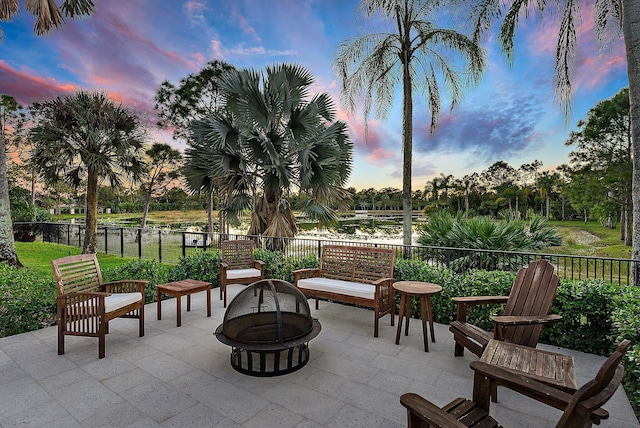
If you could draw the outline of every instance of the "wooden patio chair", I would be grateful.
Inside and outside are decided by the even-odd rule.
[[[105,358],[105,336],[108,332],[108,324],[110,320],[119,317],[139,319],[139,337],[144,336],[144,322],[145,284],[149,281],[135,280],[125,280],[103,283],[100,268],[95,254],[84,254],[57,259],[51,261],[58,290],[57,307],[58,341],[58,355],[64,354],[64,337],[68,335],[98,337],[99,343],[98,358]]]
[[[531,347],[536,347],[544,324],[559,322],[563,318],[558,315],[549,314],[559,282],[559,278],[554,272],[553,266],[547,260],[538,260],[532,262],[526,267],[521,268],[518,272],[509,296],[469,296],[452,298],[456,305],[457,313],[456,320],[450,324],[449,330],[454,334],[455,344],[455,356],[463,356],[465,347],[480,358],[490,339],[504,340],[521,345]],[[491,317],[494,323],[493,333],[487,331],[467,322],[467,310],[469,306],[476,305],[506,303],[503,315]]]
[[[474,371],[473,401],[459,398],[440,408],[417,394],[410,393],[401,395],[400,402],[407,410],[409,428],[438,427],[449,428],[481,427],[486,428],[501,427],[497,421],[489,415],[490,391],[489,385],[492,381],[564,412],[555,428],[587,428],[609,417],[608,411],[600,408],[611,398],[619,386],[624,375],[624,368],[620,363],[631,342],[624,340],[603,364],[595,377],[572,394],[560,390],[501,368],[478,361],[471,363],[471,367]]]
[[[249,284],[264,279],[264,262],[260,260],[254,260],[254,243],[250,240],[229,240],[221,242],[220,288],[220,300],[225,299],[223,304],[226,309],[227,303],[227,284]]]

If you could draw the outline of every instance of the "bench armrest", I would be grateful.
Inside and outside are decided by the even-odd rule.
[[[459,297],[452,297],[452,299],[456,305],[456,321],[466,322],[467,314],[467,307],[470,306],[476,305],[499,304],[506,303],[508,299],[508,296],[463,296]]]
[[[320,276],[320,269],[318,268],[309,268],[305,269],[301,269],[295,270],[293,271],[294,277],[294,282],[297,287],[297,282],[302,279],[311,278]]]

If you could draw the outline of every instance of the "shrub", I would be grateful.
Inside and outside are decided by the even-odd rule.
[[[103,279],[105,282],[130,279],[143,280],[149,281],[145,287],[145,303],[156,302],[156,288],[158,284],[162,284],[168,282],[170,267],[162,264],[154,260],[132,260],[116,267],[105,269],[103,273]]]
[[[19,269],[9,266],[5,263],[0,263],[0,337],[27,332],[54,325],[56,321],[56,299],[57,293],[54,281],[48,278],[44,279],[24,269]]]
[[[180,259],[179,263],[172,268],[169,274],[168,281],[176,281],[184,279],[192,279],[210,282],[213,288],[219,286],[219,279],[221,256],[219,251],[198,251],[193,255],[186,257]]]

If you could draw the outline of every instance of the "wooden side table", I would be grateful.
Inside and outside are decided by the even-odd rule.
[[[435,338],[433,322],[433,315],[431,301],[431,295],[440,292],[443,288],[439,285],[430,283],[415,281],[400,281],[394,283],[393,288],[401,294],[399,313],[399,320],[397,330],[395,344],[399,344],[403,321],[406,317],[405,336],[408,336],[409,322],[411,315],[411,305],[412,297],[419,297],[421,309],[421,316],[423,332],[424,350],[428,353],[428,343],[427,320],[430,326],[431,338],[432,342],[435,342]]]
[[[162,293],[176,297],[177,307],[177,326],[181,327],[181,297],[185,295],[187,296],[187,311],[190,311],[191,304],[190,301],[190,295],[197,292],[206,291],[207,295],[207,317],[211,317],[211,283],[197,280],[188,279],[184,280],[162,284],[157,286],[157,319],[161,321],[161,295]]]
[[[480,361],[512,371],[570,393],[577,391],[577,384],[574,369],[574,360],[572,356],[542,350],[523,346],[503,341],[491,339],[483,353]]]

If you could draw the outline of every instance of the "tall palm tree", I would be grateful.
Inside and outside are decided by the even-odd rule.
[[[185,153],[186,164],[191,166],[184,176],[195,183],[212,182],[220,191],[222,209],[232,216],[246,209],[252,209],[250,234],[274,237],[294,236],[297,230],[293,213],[287,197],[294,189],[306,195],[304,206],[300,207],[307,215],[323,223],[335,219],[333,208],[349,197],[344,187],[351,171],[352,159],[352,144],[346,132],[346,123],[335,121],[336,111],[327,93],[310,96],[309,90],[314,81],[311,73],[299,65],[279,64],[265,68],[264,72],[253,70],[231,70],[220,78],[220,86],[224,99],[222,111],[192,122],[193,139]],[[267,240],[275,245],[280,245],[281,241]]]
[[[35,105],[36,126],[31,130],[34,144],[33,159],[37,169],[47,183],[51,184],[64,180],[76,188],[86,181],[86,230],[82,253],[95,253],[97,248],[98,185],[101,180],[108,179],[112,187],[116,188],[121,186],[126,175],[137,181],[143,172],[145,167],[143,160],[143,145],[144,131],[136,115],[121,105],[117,105],[103,93],[80,91],[74,94]]]
[[[442,78],[452,100],[451,109],[457,104],[461,96],[465,80],[458,67],[450,62],[448,53],[455,52],[465,64],[471,82],[477,83],[486,62],[483,51],[476,41],[452,29],[440,28],[430,19],[444,3],[425,0],[362,0],[358,9],[368,18],[381,17],[394,25],[393,31],[367,34],[340,43],[335,61],[335,65],[342,83],[342,101],[350,112],[355,111],[360,94],[364,92],[363,113],[366,121],[370,115],[374,98],[377,117],[385,119],[393,102],[397,84],[401,81],[403,89],[403,129],[402,142],[403,164],[403,245],[411,245],[412,230],[411,223],[412,134],[413,130],[413,90],[423,87],[431,116],[431,131],[436,128],[441,108],[441,87],[438,76]]]
[[[34,32],[38,35],[46,34],[54,27],[59,28],[63,22],[62,15],[72,18],[79,16],[92,14],[94,6],[92,0],[65,0],[59,9],[52,0],[27,0],[25,4],[26,9],[37,17]],[[13,230],[10,212],[10,204],[8,190],[7,169],[5,151],[4,126],[0,138],[0,262],[5,261],[13,265],[21,266],[16,253],[13,237]],[[0,21],[9,21],[19,13],[20,8],[17,0],[0,0]],[[0,27],[0,41],[2,41],[2,31]]]
[[[621,28],[626,50],[627,72],[629,83],[629,91],[631,126],[631,138],[633,142],[633,228],[634,232],[632,257],[639,262],[635,264],[633,278],[636,285],[640,284],[640,48],[640,26],[637,21],[640,14],[640,0],[599,0],[585,3],[593,6],[595,23],[593,28],[598,39],[605,39],[613,28]],[[475,26],[474,39],[479,39],[482,34],[491,27],[497,18],[501,21],[498,40],[509,61],[513,60],[514,40],[519,19],[533,15],[532,9],[538,8],[543,14],[552,8],[547,0],[532,2],[525,0],[516,0],[508,3],[498,0],[476,0],[474,11]],[[555,67],[556,95],[565,109],[565,117],[569,120],[573,90],[572,81],[576,63],[577,45],[577,28],[581,18],[581,2],[574,0],[565,0],[558,3],[561,19],[556,51]]]

